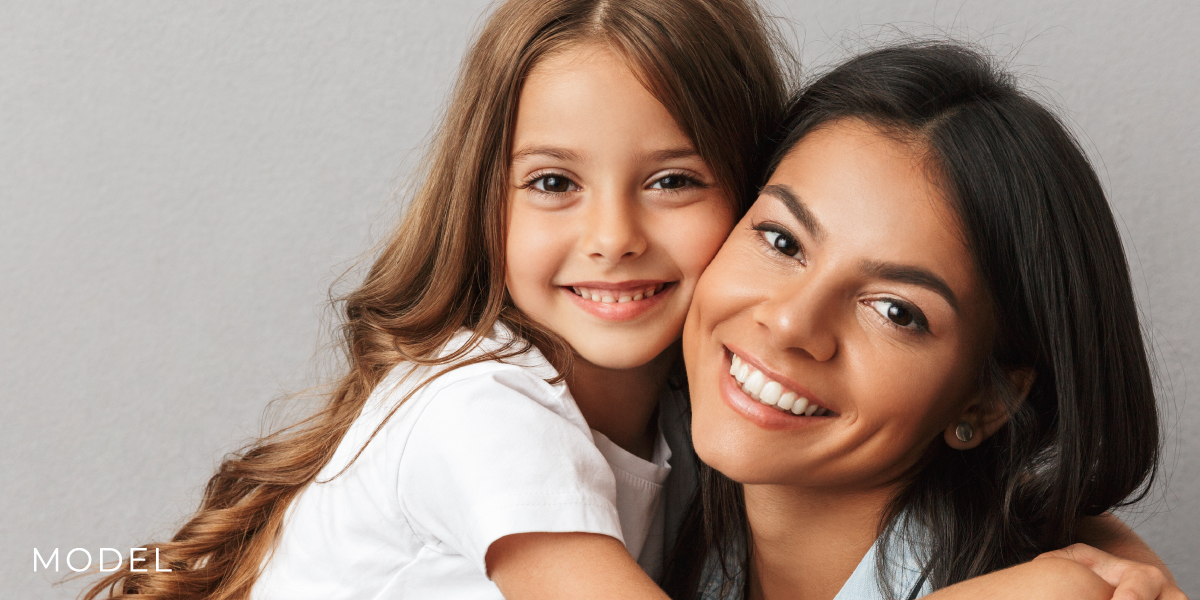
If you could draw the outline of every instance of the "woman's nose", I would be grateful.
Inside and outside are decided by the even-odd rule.
[[[640,207],[636,193],[612,190],[595,194],[590,200],[587,212],[587,220],[581,242],[582,250],[593,258],[613,263],[639,256],[646,251],[648,244],[642,225]]]
[[[818,361],[828,361],[836,355],[838,348],[838,337],[835,330],[836,308],[833,291],[824,289],[820,280],[806,273],[797,281],[766,287],[769,291],[765,300],[756,305],[753,314],[754,321],[768,331],[772,343],[781,349],[802,351]]]

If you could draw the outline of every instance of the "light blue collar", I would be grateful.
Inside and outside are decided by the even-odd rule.
[[[920,562],[906,536],[897,536],[887,568],[891,570],[889,582],[894,586],[892,597],[901,600],[914,600],[931,593],[930,585],[922,575]],[[876,540],[833,600],[883,600],[889,597],[880,589],[876,557],[879,544]],[[744,573],[738,572],[730,579],[724,578],[718,561],[714,554],[706,563],[697,600],[741,600],[744,587]]]

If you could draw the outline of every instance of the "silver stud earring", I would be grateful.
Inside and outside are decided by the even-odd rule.
[[[955,430],[955,434],[958,440],[965,443],[970,441],[973,436],[973,428],[966,422],[960,422]]]

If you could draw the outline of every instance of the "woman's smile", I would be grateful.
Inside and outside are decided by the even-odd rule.
[[[756,425],[769,429],[782,429],[808,427],[820,422],[826,422],[839,415],[828,407],[827,403],[810,390],[766,367],[757,359],[741,350],[735,351],[726,348],[727,361],[729,365],[728,374],[720,378],[720,389],[723,399],[729,406]]]

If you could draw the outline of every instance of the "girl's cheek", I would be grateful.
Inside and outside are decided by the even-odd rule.
[[[722,199],[718,202],[711,202],[708,206],[694,214],[685,226],[681,226],[678,222],[673,226],[668,225],[667,230],[675,232],[670,244],[680,250],[677,254],[681,259],[683,269],[697,276],[706,269],[716,256],[728,238],[734,224],[731,209],[726,200]]]

